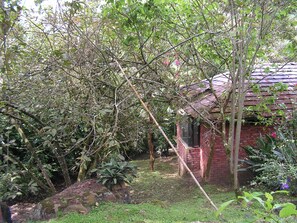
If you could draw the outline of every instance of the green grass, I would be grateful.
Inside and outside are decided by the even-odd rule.
[[[111,222],[117,223],[121,222],[150,223],[156,222],[157,223],[168,223],[173,222],[177,223],[182,222],[207,221],[218,222],[222,222],[216,218],[213,211],[206,207],[202,207],[199,200],[195,202],[184,202],[173,204],[174,205],[165,206],[158,204],[149,203],[124,205],[108,203],[103,204],[98,207],[85,216],[78,214],[70,214],[66,216],[56,219],[49,221],[52,223],[56,222],[73,223]],[[228,214],[229,222],[243,222],[243,217],[240,218],[238,215],[238,211],[234,212]]]
[[[248,217],[242,211],[240,206],[234,205],[229,207],[224,213],[224,220],[216,218],[214,209],[212,207],[189,177],[180,178],[177,174],[177,165],[176,158],[163,160],[157,158],[155,166],[155,172],[150,172],[149,167],[148,160],[141,160],[133,161],[138,167],[138,177],[131,186],[131,196],[134,204],[126,204],[104,203],[95,208],[88,215],[70,214],[50,220],[51,223],[91,223],[100,222],[117,223],[121,222],[148,223],[156,222],[157,223],[166,223],[172,222],[176,223],[183,222],[203,221],[208,222],[244,222]],[[234,198],[234,193],[223,188],[208,185],[204,185],[206,190],[217,206],[224,202]]]

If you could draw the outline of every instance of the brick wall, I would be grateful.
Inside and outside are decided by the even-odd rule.
[[[187,163],[188,165],[191,170],[197,179],[200,179],[201,177],[201,168],[200,163],[201,155],[200,157],[201,151],[201,149],[197,147],[198,148],[194,148],[190,147],[189,149],[188,147],[187,159],[186,157]]]
[[[229,184],[231,183],[229,166],[227,156],[226,156],[221,137],[216,135],[215,140],[214,150],[215,150],[211,166],[209,177],[206,181],[217,184]],[[272,127],[264,127],[259,125],[247,124],[242,126],[240,147],[241,146],[239,153],[239,159],[244,159],[246,156],[245,151],[241,148],[248,145],[255,145],[257,138],[261,135],[272,132]],[[247,172],[241,172],[239,175],[239,179],[241,183],[244,183],[251,178],[251,173]],[[204,135],[205,133],[200,132]],[[206,162],[208,161],[203,161]]]
[[[224,149],[223,146],[222,140],[220,136],[215,136],[214,143],[214,153],[213,157],[211,161],[205,160],[204,163],[211,162],[210,166],[210,170],[208,178],[206,180],[209,182],[217,184],[230,184],[230,174],[229,167],[226,154]],[[210,150],[210,145],[207,145],[208,150]],[[203,134],[205,133],[200,133]]]
[[[205,125],[201,124],[200,129],[200,141],[201,155],[201,159],[200,164],[201,162],[201,172],[203,179],[205,176],[205,172],[207,168],[208,158],[210,154],[210,146],[212,139],[212,133],[210,129]]]
[[[221,137],[217,135],[215,137],[207,126],[202,124],[200,127],[200,147],[194,148],[189,147],[182,141],[181,136],[180,128],[177,123],[177,146],[179,153],[182,158],[188,165],[198,179],[205,178],[203,179],[211,183],[227,185],[225,184],[231,184],[230,171],[228,161],[223,145]],[[273,131],[272,127],[265,127],[257,125],[250,124],[242,125],[241,140],[240,146],[243,147],[249,145],[254,145],[258,137],[265,134]],[[213,142],[214,153],[213,158],[210,165],[211,166],[209,174],[207,178],[205,176],[210,154],[210,146]],[[251,177],[250,173],[246,172],[239,173],[240,182],[243,183],[250,179]],[[245,151],[241,148],[239,155],[240,160],[246,157]],[[181,176],[186,172],[183,166],[180,163],[179,168],[179,172]]]
[[[193,173],[197,179],[200,179],[201,177],[201,173],[200,162],[201,158],[200,153],[201,155],[201,149],[197,147],[194,148],[192,147],[187,146],[185,142],[184,143],[181,137],[181,129],[179,125],[177,123],[177,146],[180,157],[183,159]],[[184,166],[180,163],[179,164],[179,175],[183,175],[187,172]]]

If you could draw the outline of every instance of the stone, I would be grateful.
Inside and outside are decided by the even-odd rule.
[[[54,206],[55,208],[54,204],[53,200],[52,200],[49,198],[46,199],[41,202],[40,202],[42,213],[42,215],[48,215],[55,214]]]
[[[97,202],[97,194],[93,192],[89,192],[85,197],[84,199],[84,203],[85,205],[91,207],[89,206],[94,206]]]
[[[78,182],[51,197],[45,199],[37,204],[33,204],[29,205],[31,211],[28,210],[29,216],[22,212],[25,220],[46,220],[57,217],[58,213],[76,212],[79,213],[84,214],[88,213],[91,208],[98,205],[102,202],[113,202],[130,203],[130,195],[129,191],[125,185],[119,185],[115,187],[113,191],[108,190],[106,187],[99,183],[97,183],[96,179],[90,179],[83,182]],[[13,221],[19,222],[21,221],[16,221],[21,218],[15,214],[13,216]],[[18,207],[13,207],[16,209]]]
[[[73,204],[75,205],[70,205],[64,209],[66,210],[62,211],[65,213],[76,212],[82,214],[86,214],[90,211],[88,209],[81,204]]]
[[[109,191],[106,192],[99,195],[98,196],[98,202],[103,201],[114,202],[118,201],[117,200],[116,196],[111,192]]]

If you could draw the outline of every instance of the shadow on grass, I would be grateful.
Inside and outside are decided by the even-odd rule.
[[[141,203],[159,201],[167,202],[171,204],[172,203],[183,201],[186,199],[195,199],[200,198],[204,199],[202,194],[190,176],[184,176],[182,177],[178,176],[178,169],[177,156],[165,158],[157,158],[155,162],[155,171],[151,171],[149,167],[149,160],[138,160],[132,161],[138,168],[138,176],[135,180],[131,185],[131,196],[133,203]],[[212,194],[219,194],[223,191],[229,191],[228,188],[219,188],[215,186],[210,185],[206,185],[206,191]]]

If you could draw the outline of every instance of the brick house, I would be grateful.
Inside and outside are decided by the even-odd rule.
[[[177,126],[177,148],[182,158],[188,165],[198,179],[212,183],[219,184],[230,184],[230,170],[220,134],[210,129],[210,125],[215,125],[220,128],[219,108],[215,97],[210,89],[208,81],[202,81],[201,83],[183,87],[182,91],[190,98],[190,103],[180,110],[181,118]],[[257,138],[261,135],[273,133],[274,129],[273,125],[268,126],[260,125],[255,114],[255,109],[252,112],[250,108],[255,108],[263,101],[271,98],[272,94],[269,89],[282,86],[281,82],[286,85],[287,89],[278,93],[275,101],[271,100],[269,106],[271,113],[265,113],[264,116],[278,115],[282,113],[289,116],[294,108],[296,108],[297,96],[297,63],[289,63],[284,65],[278,65],[266,64],[256,67],[251,75],[250,84],[244,103],[245,108],[244,117],[245,121],[242,126],[240,146],[254,145]],[[221,74],[214,77],[212,81],[213,89],[220,98],[230,83],[226,74]],[[241,183],[245,182],[251,177],[251,173],[245,172],[239,172],[239,179]],[[239,159],[244,159],[246,155],[243,149],[240,149]],[[180,163],[179,172],[182,176],[186,171]]]

